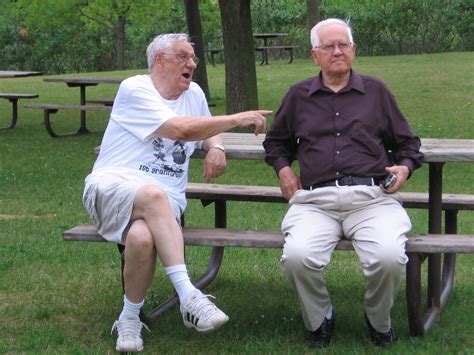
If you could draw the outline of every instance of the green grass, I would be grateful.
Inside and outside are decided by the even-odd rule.
[[[14,130],[0,131],[1,162],[0,169],[0,353],[48,353],[101,354],[113,351],[116,339],[108,333],[121,307],[120,260],[114,245],[65,242],[61,240],[62,231],[89,220],[81,204],[83,181],[94,163],[93,147],[100,144],[101,134],[52,140],[44,129],[41,111],[22,109],[23,104],[35,102],[56,103],[78,103],[79,91],[60,83],[43,83],[43,77],[0,79],[0,92],[30,92],[40,94],[40,99],[20,101],[19,122]],[[227,249],[218,278],[207,290],[218,297],[216,302],[230,315],[231,321],[215,333],[200,335],[184,328],[176,307],[152,324],[152,332],[144,335],[146,353],[309,353],[304,340],[304,328],[296,299],[281,272],[278,261],[282,250]],[[394,92],[411,125],[421,137],[474,138],[473,112],[474,52],[428,55],[358,58],[355,65],[356,71],[381,77]],[[448,305],[430,333],[422,338],[410,338],[406,318],[405,287],[401,289],[392,313],[393,323],[400,341],[386,352],[395,354],[474,353],[474,341],[472,337],[474,285],[471,277],[474,261],[473,255],[459,255],[456,267],[456,285]],[[379,352],[367,341],[362,304],[365,285],[356,256],[352,253],[336,252],[326,276],[338,319],[332,345],[322,352],[358,354]],[[315,74],[317,70],[309,60],[295,60],[290,66],[284,61],[271,61],[269,66],[257,66],[260,107],[276,111],[283,95],[293,83]],[[283,204],[229,203],[229,226],[237,228],[278,228],[286,210]],[[273,170],[262,162],[229,162],[227,173],[214,182],[242,184],[278,185]],[[443,191],[455,193],[474,193],[472,164],[446,164]],[[207,66],[214,114],[225,111],[224,66]],[[198,201],[190,201],[186,219],[188,226],[213,226],[213,207],[203,208]],[[191,275],[196,278],[205,269],[209,248],[191,247],[185,251]],[[148,296],[150,303],[165,299],[172,289],[161,269]],[[78,113],[63,111],[52,117],[57,131],[71,131],[79,126]],[[407,186],[406,191],[427,191],[427,166],[417,171]],[[88,98],[112,98],[118,86],[105,84],[88,88]],[[474,216],[471,211],[459,214],[459,233],[474,233]],[[427,212],[410,210],[415,232],[427,231]],[[93,129],[104,129],[107,121],[107,113],[91,111],[88,125]],[[202,161],[192,162],[190,181],[202,182]],[[10,102],[0,99],[0,125],[10,113]],[[119,77],[145,71],[81,74]]]

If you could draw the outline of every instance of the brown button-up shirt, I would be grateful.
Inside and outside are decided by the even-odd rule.
[[[298,160],[302,185],[307,186],[337,179],[343,176],[382,177],[386,175],[385,168],[394,164],[407,166],[411,172],[421,166],[423,157],[419,150],[421,145],[420,140],[411,130],[407,121],[401,112],[393,95],[383,82],[375,78],[357,74],[352,70],[348,85],[337,93],[325,87],[321,75],[305,80],[294,85],[285,96],[263,143],[266,153],[265,161],[274,168],[277,173],[283,167],[290,166],[294,159]]]

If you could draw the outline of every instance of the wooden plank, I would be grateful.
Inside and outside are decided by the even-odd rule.
[[[281,248],[284,243],[284,238],[281,232],[276,230],[268,231],[222,229],[218,228],[184,228],[183,233],[186,245],[203,246],[236,247],[261,248]],[[417,235],[409,238],[406,247],[407,252],[436,253],[446,252],[447,253],[474,253],[474,236],[464,235]],[[81,225],[68,230],[63,233],[63,239],[67,241],[83,241],[106,242],[97,232],[96,228],[91,225]],[[353,250],[351,241],[347,240],[342,240],[338,243],[337,250]]]
[[[474,140],[464,139],[435,139],[421,138],[421,150],[425,155],[424,162],[474,162]],[[227,159],[247,160],[263,160],[265,155],[264,149],[262,145],[265,138],[264,133],[257,136],[251,133],[223,133],[221,134],[226,150],[226,155]],[[192,157],[203,158],[207,152],[197,149]],[[97,147],[94,151],[98,152],[101,147]]]
[[[271,186],[234,185],[222,184],[188,183],[186,194],[187,198],[207,200],[239,201],[281,203],[287,203],[282,195],[279,187]],[[448,210],[474,210],[474,195],[460,194],[443,194],[442,199],[443,209]],[[409,208],[428,208],[428,193],[416,192],[400,192],[404,207]]]
[[[85,111],[89,110],[96,111],[111,111],[113,107],[107,106],[102,106],[96,105],[98,106],[86,105],[78,105],[56,104],[43,104],[40,103],[36,104],[28,104],[24,106],[25,108],[36,109],[61,110],[59,109],[74,110],[78,110]]]
[[[55,78],[44,78],[43,81],[46,82],[58,82],[70,84],[92,84],[92,85],[101,83],[114,84],[120,84],[126,77],[119,78],[107,77],[57,77]]]
[[[470,162],[474,161],[474,140],[466,139],[439,139],[421,138],[421,150],[425,155],[424,162]],[[265,138],[264,133],[257,136],[251,133],[221,133],[226,149],[226,155],[228,159],[240,159],[263,160],[265,155],[262,143]]]
[[[0,98],[9,99],[24,99],[22,98],[28,99],[37,98],[40,96],[37,94],[33,94],[15,93],[0,93]]]
[[[292,45],[286,45],[288,46],[282,45],[278,45],[274,46],[259,46],[254,48],[259,51],[267,49],[294,49],[299,47],[300,46]]]
[[[112,99],[113,100],[102,99],[104,100],[96,99],[90,99],[92,100],[87,99],[86,102],[86,103],[97,104],[102,104],[108,106],[113,106],[114,100]]]
[[[44,72],[28,71],[0,71],[0,78],[14,78],[19,77],[36,76],[44,74],[42,73]]]

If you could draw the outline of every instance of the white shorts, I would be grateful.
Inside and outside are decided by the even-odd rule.
[[[126,235],[130,224],[134,200],[137,192],[143,185],[155,185],[161,188],[159,184],[143,175],[121,171],[112,173],[92,173],[86,179],[85,187],[83,197],[83,204],[87,211],[93,223],[97,228],[100,235],[108,241],[125,245]],[[170,206],[177,220],[180,221],[181,214],[181,210],[177,204],[173,200],[169,199]]]

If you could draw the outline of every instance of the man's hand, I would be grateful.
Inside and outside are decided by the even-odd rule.
[[[401,166],[396,166],[386,167],[385,170],[388,173],[392,173],[396,175],[397,179],[394,185],[393,185],[387,189],[383,188],[383,186],[380,187],[387,193],[394,193],[401,189],[405,183],[409,175],[409,168],[403,165],[399,165]]]
[[[207,153],[204,162],[204,170],[203,175],[205,182],[209,182],[211,178],[219,176],[223,174],[225,170],[226,166],[226,159],[225,154],[222,150],[215,148],[210,148]]]
[[[283,196],[286,200],[290,200],[293,195],[297,190],[302,188],[300,178],[296,174],[289,166],[288,166],[281,169],[278,173],[280,184],[280,188]]]
[[[266,132],[266,120],[265,116],[269,115],[274,111],[264,110],[256,110],[254,111],[247,111],[235,114],[238,119],[238,127],[242,128],[251,127],[255,127],[255,132],[254,130],[255,135]]]

